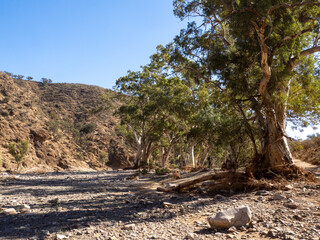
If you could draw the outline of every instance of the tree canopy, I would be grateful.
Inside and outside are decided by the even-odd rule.
[[[230,0],[174,0],[174,14],[181,19],[194,19],[167,47],[158,47],[158,53],[151,57],[151,63],[137,73],[129,72],[128,76],[118,80],[117,85],[123,93],[133,96],[135,104],[122,106],[122,113],[127,112],[127,120],[135,119],[141,124],[149,118],[152,125],[151,132],[160,138],[173,126],[183,126],[180,134],[193,142],[201,140],[208,146],[214,145],[235,146],[242,142],[251,143],[249,149],[255,157],[254,169],[276,169],[293,163],[287,140],[286,129],[288,119],[296,124],[318,123],[320,114],[320,101],[319,58],[317,54],[320,50],[319,42],[320,36],[320,4],[317,0],[306,1],[254,0],[250,1]],[[201,146],[198,151],[205,152]],[[176,119],[167,126],[171,119]],[[158,131],[154,130],[161,125]],[[160,125],[155,124],[160,121]]]

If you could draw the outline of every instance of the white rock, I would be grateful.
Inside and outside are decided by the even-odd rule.
[[[30,209],[26,208],[22,208],[21,210],[20,208],[20,213],[30,213]]]
[[[7,209],[3,209],[3,213],[6,214],[10,215],[11,214],[16,214],[17,213],[15,209],[13,208],[9,208]]]
[[[164,202],[162,203],[165,208],[170,208],[174,207],[174,204],[168,202]]]
[[[236,208],[230,208],[224,211],[220,212],[215,215],[208,217],[208,221],[212,229],[213,228],[228,228],[232,226],[236,226],[236,227],[245,225],[251,221],[251,220],[252,215],[249,206],[244,205],[246,206],[240,206]]]
[[[285,185],[284,190],[289,191],[294,189],[292,185],[288,184],[289,185]]]
[[[69,237],[66,236],[61,234],[57,234],[56,237],[57,240],[65,239]]]

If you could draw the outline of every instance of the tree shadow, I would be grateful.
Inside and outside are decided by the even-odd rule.
[[[102,222],[107,226],[111,226],[119,222],[127,223],[156,222],[167,220],[176,217],[179,212],[164,208],[163,202],[170,202],[178,207],[196,199],[188,194],[145,192],[141,192],[137,187],[141,184],[137,181],[127,180],[133,173],[125,171],[111,174],[93,173],[58,173],[50,176],[40,175],[36,178],[32,175],[21,175],[21,178],[14,179],[11,181],[1,183],[3,186],[0,191],[1,195],[5,196],[9,199],[18,197],[21,194],[29,194],[32,198],[41,199],[35,203],[33,199],[30,205],[33,212],[24,214],[20,213],[13,215],[0,215],[0,239],[6,239],[29,238],[36,236],[40,239],[45,239],[45,232],[49,231],[51,233],[70,231],[74,229],[82,229]],[[6,208],[13,207],[8,203],[1,206]],[[57,203],[50,201],[55,198],[58,198]],[[143,212],[143,216],[137,214]],[[195,209],[200,206],[194,206]]]

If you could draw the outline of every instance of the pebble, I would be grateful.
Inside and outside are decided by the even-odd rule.
[[[194,233],[188,233],[184,239],[187,240],[195,240],[195,236]]]
[[[278,193],[275,193],[273,196],[273,200],[285,200],[283,199],[287,198],[282,195]]]
[[[135,230],[136,226],[135,224],[127,224],[123,226],[123,229],[126,230]]]

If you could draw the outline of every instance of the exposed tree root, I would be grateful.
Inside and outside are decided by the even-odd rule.
[[[280,189],[285,189],[288,180],[294,179],[298,179],[310,181],[315,181],[315,178],[313,174],[302,169],[294,165],[289,166],[271,170],[271,169],[260,171],[260,178],[255,178],[257,172],[253,173],[248,167],[245,172],[206,172],[208,173],[199,172],[194,175],[167,183],[168,187],[158,187],[156,190],[166,192],[185,192],[196,191],[200,193],[214,194],[219,193],[226,193],[226,194],[238,192],[255,191],[263,189],[265,190]]]
[[[252,167],[247,168],[246,171],[247,175],[252,176],[257,179],[263,179],[261,178],[270,179],[284,179],[288,180],[297,179],[312,181],[314,182],[316,179],[313,173],[308,171],[306,171],[299,167],[295,165],[285,165],[283,166],[282,166],[271,168],[256,169],[252,169]]]
[[[220,193],[226,193],[244,191],[250,191],[262,189],[268,189],[266,190],[276,189],[280,189],[286,184],[281,184],[281,183],[263,179],[257,180],[253,178],[248,177],[245,173],[235,172],[227,172],[213,173],[211,172],[207,174],[198,174],[201,176],[194,176],[190,178],[181,179],[179,182],[174,181],[170,182],[169,187],[158,187],[156,190],[166,192],[184,192],[197,191],[201,193],[213,194]]]
[[[312,181],[315,181],[315,177],[313,173],[306,171],[299,167],[293,164],[286,164],[278,166],[272,167],[268,167],[264,165],[263,156],[258,154],[253,160],[251,166],[249,166],[246,170],[246,175],[252,178],[261,179],[263,178],[268,179],[284,179],[289,180],[296,179],[300,179]]]

